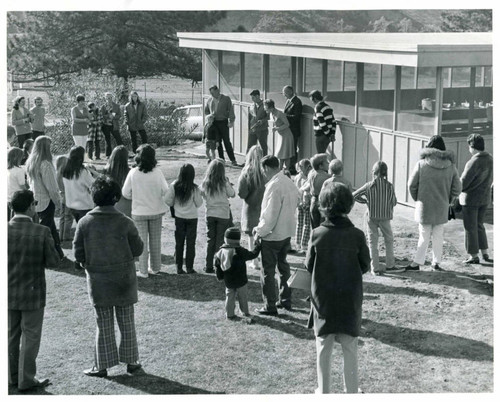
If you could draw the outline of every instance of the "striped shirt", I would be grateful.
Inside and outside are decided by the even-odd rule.
[[[393,220],[393,209],[397,202],[393,186],[389,181],[384,178],[379,177],[367,183],[353,193],[354,198],[356,202],[367,204],[369,212],[369,217],[372,219],[389,220]]]
[[[329,105],[322,101],[319,101],[314,107],[313,125],[315,136],[326,135],[334,135],[336,130],[336,122],[334,117],[333,110]]]

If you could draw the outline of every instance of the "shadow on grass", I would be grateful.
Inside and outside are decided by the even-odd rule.
[[[41,388],[33,388],[29,390],[25,391],[19,391],[19,389],[15,386],[9,385],[8,390],[8,395],[27,395],[25,396],[32,395],[53,395],[52,393],[47,391],[47,388],[50,388],[50,383],[47,387]]]
[[[187,385],[161,377],[151,374],[145,373],[141,375],[132,376],[125,374],[114,376],[106,377],[107,380],[118,383],[122,385],[142,391],[149,394],[223,394],[223,392],[212,392]]]
[[[464,359],[472,361],[489,361],[493,362],[493,347],[483,342],[473,340],[457,336],[430,331],[407,328],[394,326],[389,324],[376,322],[368,319],[362,319],[363,324],[362,337],[376,339],[383,343],[411,352],[427,356],[434,356],[447,358]]]
[[[307,320],[300,320],[285,313],[281,313],[277,316],[272,318],[257,315],[253,315],[253,319],[255,324],[265,326],[278,331],[284,332],[293,336],[300,339],[311,340],[315,338],[314,334],[311,330],[306,328]],[[283,319],[289,320],[284,322]]]
[[[367,294],[386,294],[405,295],[417,297],[426,297],[431,299],[435,299],[440,297],[440,295],[429,291],[418,290],[412,287],[389,286],[378,283],[368,282],[363,282],[363,288],[365,296],[368,301]]]
[[[406,272],[403,274],[397,276],[401,278],[424,283],[448,286],[469,291],[472,294],[493,296],[493,275],[483,274],[478,274],[463,272],[448,270],[443,271],[424,271]]]

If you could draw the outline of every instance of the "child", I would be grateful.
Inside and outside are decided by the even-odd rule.
[[[333,159],[329,164],[328,172],[332,176],[323,183],[323,187],[328,183],[334,182],[338,182],[343,184],[347,186],[352,193],[352,187],[350,181],[349,181],[343,177],[343,164],[340,160],[336,159]]]
[[[186,274],[183,270],[184,243],[186,243],[186,265],[187,273],[192,274],[196,272],[193,268],[195,255],[196,240],[198,219],[198,209],[202,204],[201,192],[198,186],[194,183],[195,173],[194,167],[190,164],[185,164],[179,169],[178,177],[167,190],[165,201],[167,205],[174,207],[175,213],[175,254],[177,269],[177,274]]]
[[[66,155],[59,155],[56,160],[56,178],[62,199],[59,224],[59,236],[62,241],[72,241],[71,230],[73,223],[73,215],[70,208],[66,207],[66,202],[64,186],[63,177],[63,171],[65,168],[69,159]]]
[[[393,251],[393,235],[390,221],[393,219],[393,209],[397,202],[393,186],[387,179],[388,169],[386,163],[379,161],[374,164],[372,169],[373,179],[354,192],[353,196],[356,202],[367,204],[368,209],[365,219],[368,227],[367,236],[370,245],[371,265],[371,273],[374,275],[379,275],[385,272],[403,272],[404,268],[396,268]],[[379,266],[378,241],[378,227],[382,232],[384,239],[386,251],[386,268],[382,270]]]
[[[207,251],[205,273],[214,273],[213,265],[213,261],[215,253],[223,243],[224,235],[225,230],[230,226],[230,221],[231,217],[230,210],[229,198],[235,196],[235,192],[231,184],[225,175],[225,169],[224,162],[220,159],[215,159],[210,162],[201,186],[202,190],[202,195],[206,203],[207,244]]]
[[[294,179],[295,184],[301,195],[301,200],[297,208],[297,221],[296,234],[295,238],[297,251],[302,252],[306,251],[310,235],[311,224],[310,223],[310,203],[311,199],[308,191],[302,191],[301,189],[307,180],[308,175],[312,168],[310,161],[307,159],[303,159],[296,164],[297,174]]]
[[[338,183],[329,183],[321,192],[319,196],[320,210],[326,221],[312,233],[305,264],[308,271],[312,274],[311,295],[312,303],[310,321],[313,325],[316,338],[318,387],[315,393],[329,393],[331,378],[330,374],[332,350],[335,342],[341,343],[343,355],[345,392],[358,393],[358,377],[357,346],[361,325],[363,290],[363,282],[362,275],[369,270],[369,252],[363,232],[354,226],[347,216],[354,203],[352,194],[345,185]]]
[[[94,102],[89,102],[88,107],[90,121],[88,125],[88,153],[89,159],[93,159],[94,148],[95,151],[96,160],[100,160],[100,142],[104,138],[101,129],[102,121],[100,113],[98,108],[96,108]]]
[[[21,165],[25,165],[28,158],[30,154],[33,147],[34,141],[33,139],[27,139],[24,141],[23,148],[23,157],[21,163]]]
[[[328,174],[328,157],[326,153],[315,154],[311,159],[311,163],[314,170],[309,173],[308,178],[301,190],[308,191],[311,197],[310,213],[311,217],[311,225],[313,229],[319,226],[322,219],[318,207],[318,197],[324,182],[330,177]]]
[[[224,280],[226,288],[226,299],[225,303],[226,313],[226,318],[231,320],[236,318],[235,311],[235,299],[238,298],[240,310],[245,317],[250,317],[248,302],[248,289],[247,285],[248,281],[245,262],[257,258],[260,252],[260,243],[257,242],[253,251],[248,250],[240,246],[241,233],[239,229],[235,227],[231,227],[226,230],[224,236],[224,243],[215,256],[214,261],[218,281]]]
[[[206,154],[208,159],[208,163],[217,158],[216,157],[216,150],[220,144],[220,140],[218,138],[218,132],[213,125],[214,120],[214,116],[215,115],[211,114],[206,117],[207,121],[204,128],[203,140],[205,140],[206,144]]]
[[[26,178],[26,173],[24,169],[20,167],[23,156],[23,151],[17,147],[13,147],[8,150],[7,157],[8,162],[7,179],[7,198],[8,214],[7,221],[13,216],[13,212],[10,206],[10,202],[15,192],[21,190],[28,189]]]

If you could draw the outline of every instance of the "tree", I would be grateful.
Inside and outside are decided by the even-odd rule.
[[[397,24],[398,30],[398,31],[407,33],[412,31],[413,27],[412,21],[408,18],[404,18]]]
[[[211,11],[187,11],[183,12],[165,11],[128,11],[116,12],[91,12],[42,12],[8,13],[8,26],[18,33],[10,35],[8,39],[8,68],[15,73],[19,81],[38,81],[58,78],[83,70],[89,69],[95,72],[109,72],[126,81],[131,77],[137,76],[146,77],[167,73],[180,77],[190,79],[194,82],[201,80],[201,55],[199,50],[178,47],[177,31],[201,31],[225,16],[225,12]]]
[[[346,24],[343,18],[342,17],[333,24],[333,28],[335,32],[353,32],[356,30],[355,29],[352,25]]]
[[[393,22],[386,20],[385,16],[381,16],[378,20],[372,21],[369,22],[369,24],[372,28],[371,32],[390,32],[390,26]]]
[[[441,27],[443,31],[448,32],[492,32],[492,10],[454,10],[452,11],[446,11],[441,13]]]

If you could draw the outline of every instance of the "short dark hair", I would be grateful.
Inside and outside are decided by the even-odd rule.
[[[155,150],[151,145],[147,144],[142,144],[138,149],[135,159],[138,169],[142,172],[147,173],[153,170],[153,169],[157,164],[155,157]]]
[[[274,100],[270,99],[266,99],[263,104],[269,108],[275,108],[275,104]]]
[[[276,156],[272,155],[267,155],[262,158],[260,163],[262,168],[266,167],[266,166],[274,169],[279,168],[279,160]]]
[[[323,97],[320,91],[318,90],[314,90],[310,92],[309,93],[308,97],[316,100],[321,101],[323,100]]]
[[[120,200],[121,196],[121,189],[119,185],[112,177],[105,175],[99,175],[91,185],[91,192],[94,203],[98,206],[111,206]]]
[[[442,137],[438,135],[433,135],[429,140],[426,146],[426,148],[432,148],[444,151],[446,150],[446,147],[444,141]]]
[[[10,202],[11,208],[17,213],[25,213],[34,201],[34,196],[32,190],[23,189],[25,190],[19,190],[14,193]]]
[[[84,95],[79,94],[79,95],[76,96],[76,100],[77,102],[84,101],[85,101],[85,99]]]
[[[211,85],[213,86],[209,87],[209,91],[216,90],[218,90],[219,89],[217,85]]]
[[[473,133],[468,136],[467,141],[468,145],[474,149],[478,150],[479,151],[484,151],[485,147],[484,139],[481,135],[476,133]]]
[[[260,96],[260,91],[257,89],[255,89],[250,92],[250,96],[252,96],[256,95]]]
[[[311,163],[312,166],[314,170],[318,170],[323,162],[326,161],[328,161],[328,155],[325,153],[318,153],[320,154],[316,154],[310,159]]]
[[[322,189],[319,195],[319,209],[321,214],[326,218],[331,219],[342,214],[348,214],[351,210],[354,203],[354,199],[350,190],[344,184],[337,182],[328,182]]]
[[[386,163],[382,161],[378,161],[373,165],[372,172],[373,174],[378,177],[383,177],[387,178],[388,174],[388,167]]]

